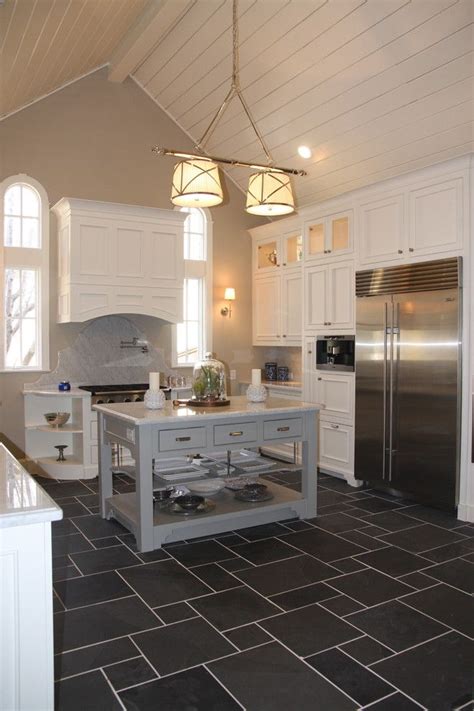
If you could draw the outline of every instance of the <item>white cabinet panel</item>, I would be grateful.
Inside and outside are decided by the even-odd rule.
[[[409,251],[415,254],[424,254],[429,255],[441,251],[460,248],[462,244],[463,221],[462,210],[462,178],[446,181],[416,190],[412,190],[409,195],[410,207],[410,244]]]
[[[281,316],[282,344],[293,345],[298,345],[301,343],[302,325],[302,274],[300,269],[295,272],[291,272],[283,273],[281,277]]]
[[[79,255],[78,265],[80,276],[106,276],[110,274],[110,270],[108,228],[104,225],[98,225],[83,223],[78,225],[79,241],[78,248]]]
[[[305,242],[305,254],[306,260],[311,261],[333,259],[339,256],[353,252],[353,235],[352,237],[353,214],[353,210],[346,211],[320,217],[307,221],[304,226]]]
[[[326,266],[317,266],[305,270],[305,284],[304,288],[305,296],[305,328],[310,329],[318,329],[327,325],[328,318],[327,316],[328,310],[327,302],[329,289],[329,275]]]
[[[116,257],[117,259],[116,272],[117,277],[141,277],[144,271],[144,236],[143,231],[139,230],[124,229],[119,227],[116,233]]]
[[[354,376],[326,373],[318,370],[316,378],[316,401],[324,405],[324,410],[321,411],[320,417],[324,419],[331,419],[335,418],[348,420],[350,424],[352,424],[354,413]]]
[[[353,474],[354,464],[354,450],[353,427],[335,422],[325,421],[320,421],[319,456],[319,468],[346,474]]]
[[[406,251],[404,241],[404,197],[402,193],[389,197],[368,202],[360,206],[360,263],[367,264],[399,260],[401,255]]]
[[[176,238],[176,232],[172,233],[163,231],[151,230],[150,238],[151,240],[150,251],[150,260],[149,267],[152,280],[160,280],[161,284],[171,283],[175,284],[182,281],[183,277],[181,264],[182,262],[182,254],[177,247],[181,246]]]
[[[353,314],[354,310],[355,293],[353,281],[354,281],[354,272],[352,263],[342,263],[333,265],[329,269],[329,276],[330,296],[328,306],[328,323],[331,327],[331,330],[343,328],[352,328],[354,320]]]
[[[277,339],[280,340],[280,290],[281,284],[279,275],[264,277],[254,279],[253,298],[253,340],[254,344],[274,344]]]

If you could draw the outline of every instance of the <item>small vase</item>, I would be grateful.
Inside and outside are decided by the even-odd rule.
[[[161,409],[165,406],[166,398],[164,392],[161,390],[152,390],[150,389],[145,392],[144,399],[144,404],[147,409]]]
[[[256,385],[250,384],[247,389],[246,393],[248,401],[253,402],[262,402],[266,401],[267,397],[267,389],[262,385]]]

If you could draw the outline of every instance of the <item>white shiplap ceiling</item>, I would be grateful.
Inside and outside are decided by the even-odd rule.
[[[241,88],[276,163],[308,170],[308,177],[293,180],[298,204],[303,206],[385,178],[473,151],[473,22],[474,0],[239,0]],[[121,82],[128,74],[197,142],[229,89],[232,66],[232,0],[153,0],[145,7],[143,0],[23,0],[23,5],[57,7],[82,6],[83,38],[88,40],[73,64],[65,54],[68,41],[49,39],[49,84],[28,71],[41,38],[34,36],[32,18],[16,55],[11,77],[21,61],[23,72],[20,87],[13,82],[14,95],[4,100],[8,111],[29,97],[22,87],[36,88],[38,95],[52,88],[55,51],[58,55],[56,86],[97,65],[110,61],[110,79]],[[238,101],[234,101],[225,113],[206,147],[209,153],[261,163],[265,158]],[[227,172],[245,190],[248,170],[235,168]],[[300,143],[312,147],[313,158],[306,162],[296,154]],[[12,17],[6,40],[20,34]],[[86,30],[86,19],[95,29],[94,40]],[[22,0],[7,0],[4,13]],[[99,31],[98,13],[105,21]],[[130,29],[120,42],[128,22]]]

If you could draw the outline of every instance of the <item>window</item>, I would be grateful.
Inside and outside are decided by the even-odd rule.
[[[211,348],[211,320],[212,292],[211,288],[212,276],[212,255],[211,222],[206,211],[199,208],[180,208],[188,214],[184,224],[184,246],[185,274],[183,296],[183,322],[175,327],[173,337],[173,366],[192,366],[195,362],[203,357],[205,352]]]
[[[2,283],[0,299],[2,313],[1,334],[0,369],[6,371],[29,370],[43,370],[48,368],[49,344],[48,294],[49,288],[49,217],[47,196],[41,185],[27,175],[10,177],[0,184],[0,197],[2,208],[2,236],[0,246],[1,279]]]

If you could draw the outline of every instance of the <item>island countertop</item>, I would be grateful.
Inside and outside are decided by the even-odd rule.
[[[200,419],[210,416],[214,419],[249,417],[257,413],[267,412],[271,414],[280,414],[287,415],[293,412],[318,411],[322,408],[317,404],[271,397],[264,403],[250,403],[245,396],[234,396],[229,398],[231,404],[227,406],[206,408],[196,407],[174,407],[172,401],[166,401],[164,409],[154,410],[147,409],[143,402],[127,403],[119,403],[95,405],[93,409],[105,415],[109,414],[137,426],[164,424]]]
[[[0,443],[0,528],[6,528],[16,526],[47,522],[61,519],[63,514],[61,509],[27,471],[20,464],[4,445]]]

